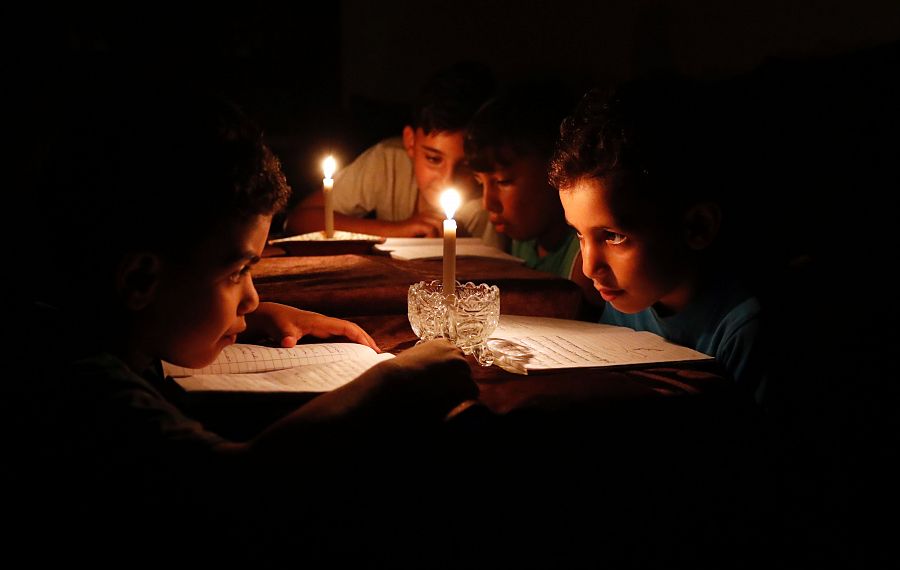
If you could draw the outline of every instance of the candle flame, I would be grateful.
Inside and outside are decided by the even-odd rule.
[[[440,203],[445,212],[448,219],[452,219],[454,214],[461,204],[461,198],[459,192],[452,188],[450,188],[443,192],[440,198]]]
[[[329,156],[323,161],[322,166],[325,178],[328,179],[332,178],[332,176],[336,169],[336,162],[333,156]]]

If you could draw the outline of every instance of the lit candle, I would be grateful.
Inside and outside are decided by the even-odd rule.
[[[333,185],[334,181],[332,176],[336,168],[336,162],[332,156],[328,156],[323,162],[322,166],[324,173],[323,185],[324,203],[325,225],[325,238],[334,238],[333,194]]]
[[[460,194],[453,188],[447,190],[441,195],[440,200],[441,205],[447,215],[447,219],[443,221],[443,289],[446,297],[455,294],[455,268],[457,224],[453,217],[461,202]]]

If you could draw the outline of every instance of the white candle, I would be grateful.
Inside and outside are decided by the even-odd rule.
[[[334,238],[333,198],[333,187],[334,181],[332,176],[336,168],[336,162],[332,156],[328,156],[323,162],[323,170],[324,174],[323,185],[324,204],[325,226],[325,238]]]
[[[447,216],[443,223],[443,289],[446,297],[455,294],[455,284],[456,280],[455,273],[456,242],[457,224],[453,217],[460,204],[461,200],[459,193],[454,189],[448,189],[441,195],[440,202]]]

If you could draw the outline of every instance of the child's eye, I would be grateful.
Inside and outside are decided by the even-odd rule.
[[[442,160],[442,157],[437,155],[426,155],[425,157],[427,162],[433,165],[437,165],[441,164]]]
[[[504,188],[509,187],[513,185],[514,181],[513,179],[501,179],[497,181],[497,185],[502,188]]]
[[[249,274],[251,270],[251,266],[247,265],[247,266],[242,267],[240,271],[234,273],[229,276],[229,279],[232,283],[237,284],[243,279],[243,277]]]
[[[605,236],[605,240],[608,244],[613,245],[619,245],[623,243],[627,238],[622,234],[614,232],[607,231]]]

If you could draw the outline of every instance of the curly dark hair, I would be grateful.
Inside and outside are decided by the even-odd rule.
[[[584,179],[603,179],[619,200],[674,213],[684,206],[702,199],[716,199],[714,179],[715,165],[711,157],[717,137],[711,128],[713,115],[707,93],[700,84],[683,79],[667,78],[631,82],[611,94],[595,89],[585,95],[571,116],[563,120],[555,152],[550,164],[549,179],[554,187],[565,191]]]
[[[507,166],[513,159],[526,155],[533,155],[545,162],[549,162],[558,136],[560,122],[571,109],[574,102],[564,87],[551,83],[530,83],[516,86],[509,91],[485,103],[470,121],[464,141],[466,158],[470,167],[476,171],[484,172],[493,170],[496,165]]]

